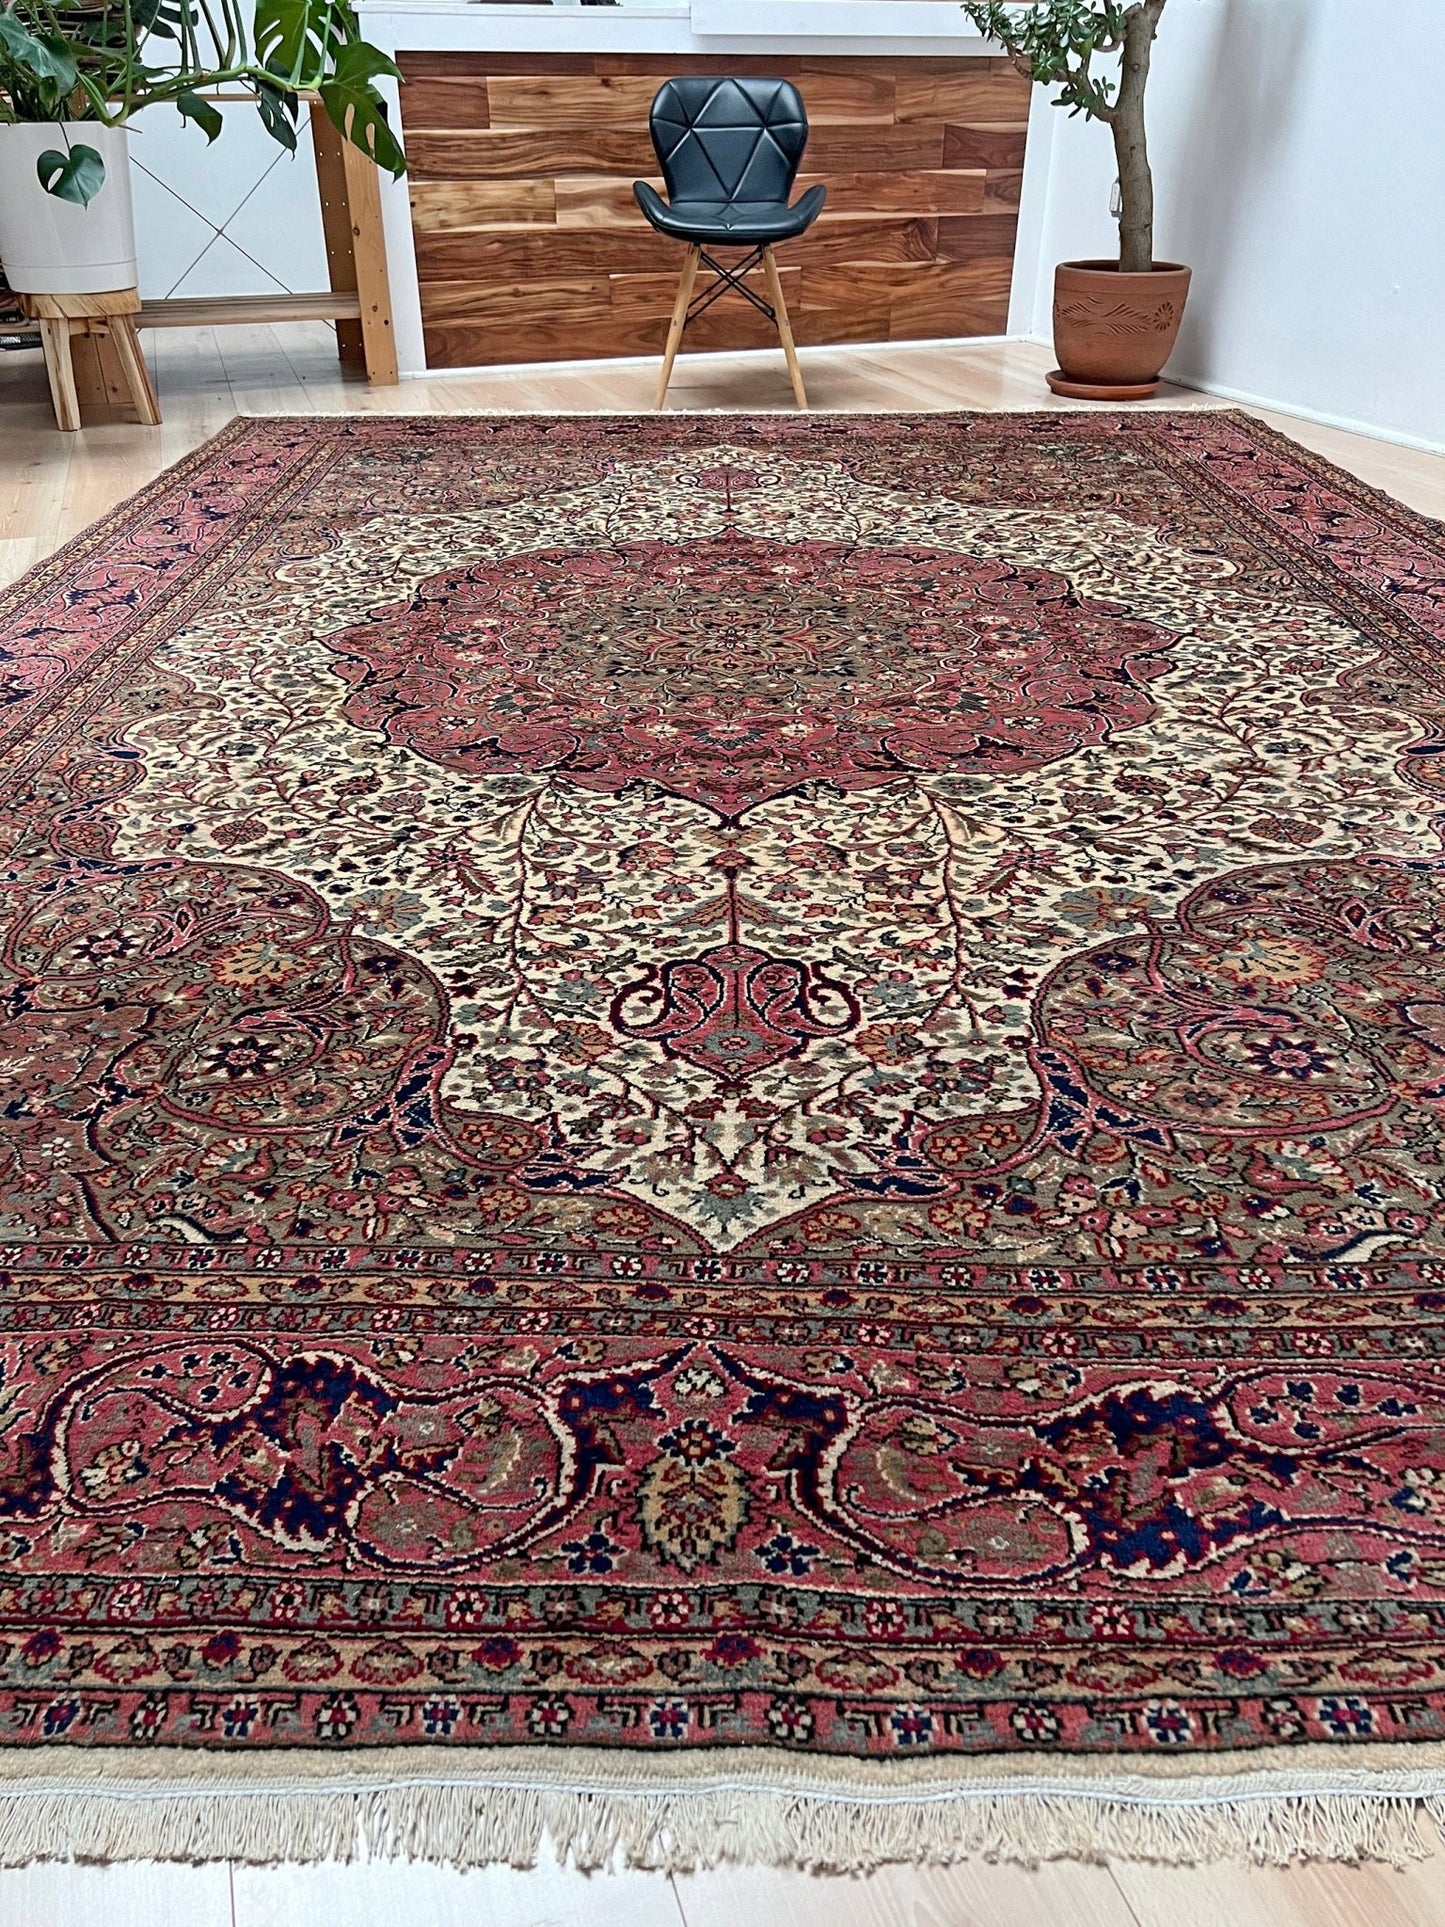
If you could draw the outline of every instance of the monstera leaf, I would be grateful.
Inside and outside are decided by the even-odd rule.
[[[332,76],[321,83],[318,93],[329,118],[345,137],[396,178],[406,171],[405,156],[387,120],[385,102],[371,83],[378,74],[400,78],[394,62],[365,42],[352,42],[338,56]]]
[[[105,167],[101,155],[89,145],[76,143],[66,151],[48,149],[41,153],[36,162],[37,175],[43,188],[58,199],[85,206],[96,196],[105,180]]]

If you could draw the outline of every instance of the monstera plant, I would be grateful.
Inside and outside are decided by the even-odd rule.
[[[1048,379],[1057,392],[1107,399],[1127,399],[1153,392],[1177,337],[1190,279],[1188,268],[1154,259],[1154,188],[1148,150],[1145,102],[1154,44],[1168,0],[963,0],[963,10],[978,30],[1003,47],[1036,83],[1057,89],[1056,104],[1109,126],[1117,165],[1118,260],[1063,262],[1056,271],[1054,325],[1060,369]]]
[[[342,135],[396,176],[404,170],[404,158],[376,81],[399,75],[391,60],[363,39],[350,0],[0,0],[0,253],[10,284],[26,292],[87,292],[130,284],[111,278],[128,257],[131,284],[135,275],[126,171],[126,124],[140,109],[167,102],[214,141],[223,129],[222,114],[208,94],[225,85],[253,93],[263,126],[283,147],[296,148],[300,100],[313,94]]]

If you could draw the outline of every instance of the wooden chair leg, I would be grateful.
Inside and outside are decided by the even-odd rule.
[[[808,403],[779,275],[772,247],[767,245],[763,250],[763,258],[769,289],[769,297],[775,312],[777,328],[784,352],[793,391],[799,407],[807,410]]]
[[[141,422],[149,426],[159,426],[162,420],[158,401],[147,364],[139,344],[133,318],[129,315],[118,315],[109,320],[108,329],[117,359],[126,379],[132,401]]]
[[[39,321],[42,343],[53,407],[58,427],[64,432],[78,432],[81,424],[72,360],[69,319],[42,317]]]
[[[701,257],[701,246],[689,247],[680,278],[678,292],[669,328],[656,394],[655,407],[660,411],[663,407],[673,367],[684,329]]]

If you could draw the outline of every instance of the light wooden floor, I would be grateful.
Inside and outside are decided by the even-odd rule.
[[[1052,1864],[1037,1871],[973,1862],[946,1869],[891,1868],[864,1880],[823,1879],[779,1871],[726,1871],[677,1879],[633,1873],[587,1878],[562,1870],[457,1872],[433,1867],[39,1867],[0,1873],[0,1927],[295,1927],[324,1916],[330,1927],[689,1927],[1178,1927],[1445,1927],[1445,1856],[1405,1870],[1312,1865],[1283,1870],[1229,1865],[1197,1869]],[[173,332],[147,336],[166,422],[155,431],[114,423],[63,437],[52,424],[38,355],[0,355],[0,582],[12,578],[240,413],[648,410],[656,364],[500,371],[485,377],[434,378],[376,392],[339,376],[328,330],[322,326]],[[826,350],[803,357],[813,406],[857,410],[1018,409],[1060,406],[1042,385],[1047,350],[1019,343]],[[1445,459],[1267,414],[1275,426],[1427,514],[1445,517]],[[669,397],[673,409],[767,409],[792,406],[780,355],[683,361]],[[1157,406],[1219,406],[1208,397],[1166,389]]]

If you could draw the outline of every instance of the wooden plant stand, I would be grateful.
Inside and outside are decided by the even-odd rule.
[[[136,319],[143,307],[137,290],[131,289],[89,294],[38,294],[19,297],[27,313],[39,323],[52,401],[58,426],[69,433],[80,430],[80,394],[111,404],[129,401],[143,425],[156,426],[162,421],[156,394],[137,338]],[[81,381],[77,382],[75,344],[81,343]]]
[[[142,424],[158,425],[161,418],[153,385],[136,341],[137,328],[263,325],[301,321],[334,320],[341,362],[363,368],[372,385],[391,386],[399,383],[377,166],[361,152],[343,140],[315,100],[309,114],[331,288],[314,293],[142,300],[134,289],[91,295],[38,295],[21,297],[28,313],[39,320],[56,420],[61,430],[78,431],[82,403],[133,407]],[[75,338],[84,338],[79,360],[72,356]]]

